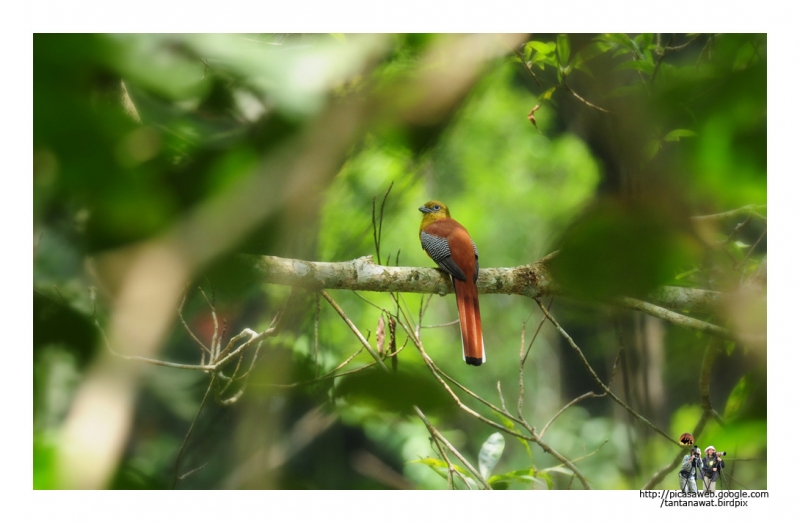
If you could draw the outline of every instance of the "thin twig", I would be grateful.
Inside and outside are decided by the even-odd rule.
[[[674,34],[671,34],[669,39],[663,51],[659,54],[658,58],[654,67],[653,73],[650,81],[651,85],[653,85],[662,63],[668,52],[671,48],[669,46],[672,42],[674,38]]]
[[[414,408],[417,414],[423,422],[431,435],[442,442],[465,466],[482,485],[488,490],[492,490],[489,484],[467,459],[462,456],[458,451],[428,420],[422,411],[415,405]]]
[[[212,317],[214,326],[214,331],[211,343],[212,361],[218,358],[219,345],[219,341],[217,337],[218,331],[218,324],[214,302],[215,301],[212,288],[212,300],[209,300],[206,294],[200,286],[198,288],[204,297],[211,310]]]
[[[693,43],[697,39],[703,34],[699,33],[693,37],[685,43],[678,46],[669,47],[669,41],[664,49],[667,51],[679,51],[684,49]],[[672,39],[671,37],[670,43]]]
[[[319,324],[321,308],[320,298],[319,293],[315,293],[315,297],[316,309],[315,313],[314,334],[314,354],[315,376],[316,378],[319,374],[318,358],[319,340]]]
[[[765,220],[767,219],[755,211],[766,208],[767,204],[761,205],[750,204],[733,210],[709,215],[692,216],[691,219],[695,221],[717,220],[721,220],[736,216],[743,214],[748,214]]]
[[[384,371],[388,372],[388,369],[371,346],[363,336],[358,329],[347,316],[344,312],[328,293],[323,290],[319,290],[320,294],[324,297],[345,322],[362,344],[381,367]]]
[[[430,440],[435,444],[438,453],[448,466],[448,489],[456,490],[455,485],[454,474],[457,474],[465,484],[469,490],[473,490],[467,479],[461,472],[457,470],[448,457],[446,452],[442,447],[438,438],[431,436]]]
[[[765,236],[767,232],[766,228],[759,237],[753,244],[747,253],[741,261],[737,265],[734,269],[738,269],[742,267],[752,254],[757,245],[760,243]]]
[[[456,325],[460,323],[460,319],[458,319],[445,323],[433,325],[420,325],[419,328],[424,329],[429,329],[442,328],[451,326]]]
[[[570,88],[566,82],[562,82],[561,86],[568,92],[580,101],[588,106],[605,113],[610,114],[614,114],[608,110],[598,106],[590,102],[583,98]]]
[[[623,401],[619,398],[602,382],[586,359],[583,353],[566,331],[562,328],[551,314],[544,307],[539,299],[535,299],[542,311],[551,323],[555,326],[557,330],[567,341],[572,348],[576,351],[584,366],[598,385],[615,401],[633,415],[640,421],[670,441],[680,446],[681,444],[630,407]]]
[[[638,299],[627,297],[622,297],[615,300],[620,306],[644,312],[649,315],[659,318],[679,326],[689,328],[720,337],[726,339],[735,339],[733,333],[729,330],[719,326],[681,314],[677,313],[665,308],[654,305]]]
[[[400,322],[400,324],[412,340],[415,345],[422,356],[424,361],[433,375],[450,395],[460,409],[486,424],[500,431],[516,437],[535,442],[538,445],[546,452],[552,455],[570,469],[579,479],[586,489],[591,489],[586,479],[573,463],[544,442],[538,436],[531,428],[531,436],[526,436],[497,423],[482,416],[464,404],[460,399],[444,381],[435,369],[436,367],[434,363],[426,353],[420,339],[413,334],[405,323]],[[489,404],[484,399],[478,398],[483,402]]]
[[[178,308],[178,316],[186,330],[189,334],[194,340],[209,356],[211,358],[212,355],[210,351],[201,340],[200,341],[189,327],[184,318],[182,312],[187,296],[188,292],[185,292],[182,300]]]
[[[534,80],[539,87],[541,84],[533,71],[531,67],[525,59],[525,57],[517,48],[513,48],[515,53],[520,59],[520,60]]]
[[[210,382],[198,408],[197,412],[188,430],[180,447],[176,457],[174,470],[175,478],[173,484],[173,489],[175,489],[177,483],[181,478],[179,471],[180,460],[185,448],[187,442],[193,430],[207,400],[210,392],[215,382],[215,375],[212,375]]]
[[[508,413],[502,391],[501,387],[501,383],[499,379],[497,382],[497,389],[502,409],[504,413]]]
[[[606,396],[606,393],[598,394],[594,392],[588,392],[574,399],[568,403],[557,412],[545,425],[539,433],[539,436],[543,438],[546,431],[553,422],[564,412],[570,407],[587,398],[591,397],[598,398]]]

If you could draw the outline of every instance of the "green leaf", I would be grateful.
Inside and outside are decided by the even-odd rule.
[[[607,33],[596,38],[601,41],[616,44],[625,48],[632,51],[636,51],[636,47],[632,40],[626,34],[622,33]]]
[[[503,436],[499,432],[495,432],[484,442],[479,453],[479,471],[484,478],[488,478],[492,470],[496,465],[502,454],[504,449],[505,443]]]
[[[671,142],[676,142],[685,137],[693,137],[697,135],[695,132],[687,129],[675,129],[667,134],[664,138],[664,141]]]
[[[536,480],[533,469],[529,468],[510,472],[504,474],[491,476],[487,481],[492,488],[498,490],[506,490],[510,484],[515,482],[522,483],[531,483]]]
[[[752,391],[752,379],[751,374],[748,373],[741,378],[731,392],[727,400],[724,412],[724,419],[729,420],[734,419],[740,411],[750,395]]]
[[[434,458],[422,458],[420,459],[411,461],[408,463],[419,463],[427,465],[435,472],[447,480],[449,469],[447,463],[442,460]],[[457,464],[453,464],[454,469],[468,477],[470,472],[468,472]]]
[[[550,65],[556,68],[557,64],[554,55],[545,55],[537,53],[531,60],[531,65],[538,65],[542,69],[544,69],[544,65]]]
[[[541,101],[545,100],[550,100],[556,88],[557,87],[551,87],[541,95],[540,94],[539,100]]]
[[[634,41],[639,47],[642,51],[646,51],[647,49],[651,48],[654,37],[654,33],[642,33],[634,38]]]
[[[600,42],[594,42],[580,49],[574,57],[573,63],[577,68],[577,65],[585,63],[608,50],[608,46],[603,44]]]
[[[535,50],[538,54],[545,55],[551,55],[555,52],[556,46],[555,42],[550,42],[546,43],[537,41],[531,41],[526,44],[526,49]]]
[[[516,427],[514,423],[504,415],[497,412],[493,411],[493,413],[501,422],[504,426],[516,433],[520,435],[517,439],[518,439],[523,446],[524,446],[529,457],[532,459],[532,451],[529,444],[527,440],[521,437],[521,432]]]
[[[540,472],[537,474],[538,478],[542,478],[545,480],[547,487],[549,490],[553,490],[554,486],[554,484],[551,475],[545,472]]]
[[[735,71],[743,70],[753,61],[757,58],[757,54],[752,43],[748,42],[741,46],[736,55],[732,69]]]
[[[674,277],[675,280],[679,280],[685,278],[685,277],[696,273],[700,270],[696,267],[692,268],[679,274]]]
[[[608,50],[609,46],[601,42],[596,41],[584,47],[576,53],[571,63],[573,68],[583,71],[591,77],[592,75],[591,71],[585,65],[588,61]]]
[[[630,49],[623,47],[619,47],[611,57],[615,58],[619,56],[628,56],[631,51]]]
[[[644,151],[644,155],[646,160],[650,160],[655,157],[660,149],[661,145],[660,141],[656,139],[650,139],[645,145]]]
[[[654,68],[654,64],[650,62],[643,60],[629,60],[631,61],[624,62],[616,67],[615,70],[631,69],[640,71],[648,75],[652,75]]]
[[[570,55],[571,51],[570,47],[569,36],[566,34],[559,34],[557,38],[557,44],[558,58],[559,62],[562,66],[566,66],[569,62]]]

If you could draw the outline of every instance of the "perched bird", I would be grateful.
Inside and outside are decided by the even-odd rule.
[[[418,209],[423,213],[420,229],[420,240],[424,251],[436,262],[438,266],[452,277],[458,308],[462,341],[462,351],[465,362],[470,365],[479,366],[485,361],[485,356],[478,297],[477,281],[479,268],[477,248],[464,227],[456,221],[450,218],[450,213],[446,205],[441,202],[433,200]]]

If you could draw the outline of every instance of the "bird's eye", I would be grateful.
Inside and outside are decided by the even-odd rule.
[[[440,205],[434,205],[433,208],[433,210],[437,211],[441,209]]]

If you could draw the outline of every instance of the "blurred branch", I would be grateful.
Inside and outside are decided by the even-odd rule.
[[[95,324],[100,330],[108,351],[115,356],[126,360],[152,364],[162,366],[190,370],[196,370],[208,372],[217,372],[235,357],[250,347],[255,343],[260,342],[267,338],[277,336],[279,332],[279,326],[273,326],[264,331],[258,333],[246,327],[242,332],[231,338],[225,350],[217,359],[208,364],[204,364],[198,365],[177,363],[139,356],[126,355],[115,351],[109,342],[102,328],[96,319]],[[224,353],[242,339],[249,336],[249,339],[236,348],[226,356]]]
[[[759,205],[751,204],[734,210],[708,215],[692,216],[691,219],[695,221],[717,220],[721,220],[745,214],[753,216],[766,221],[766,217],[757,212],[757,210],[766,209],[768,205]]]
[[[716,336],[727,339],[734,339],[734,335],[729,330],[691,317],[676,313],[667,309],[637,299],[626,297],[622,297],[614,301],[625,307],[643,312],[649,315],[669,322],[684,327],[715,335]]]

